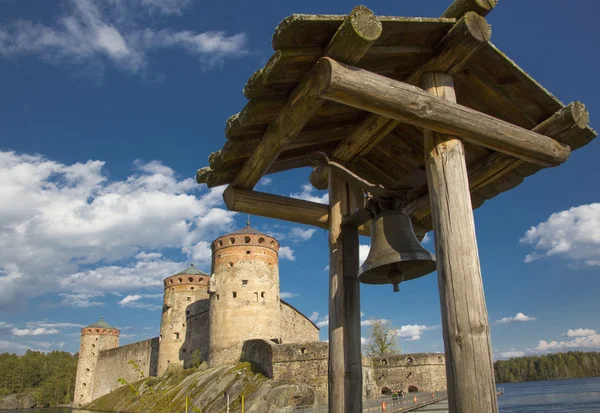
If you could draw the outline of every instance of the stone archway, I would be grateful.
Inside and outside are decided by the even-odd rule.
[[[419,390],[417,386],[413,385],[409,385],[408,390],[409,394],[410,393],[418,392]]]
[[[381,392],[382,395],[391,395],[392,393],[391,389],[388,387],[382,387]]]

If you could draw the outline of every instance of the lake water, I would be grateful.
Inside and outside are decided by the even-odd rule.
[[[496,386],[504,388],[504,394],[498,397],[500,413],[552,413],[556,412],[577,413],[600,413],[600,377],[595,378],[577,379],[498,384]]]
[[[516,383],[500,384],[496,386],[504,388],[504,394],[498,397],[500,413],[554,413],[558,412],[577,413],[600,413],[600,377],[594,378]],[[63,408],[56,408],[52,409],[39,409],[2,411],[2,413],[95,413],[85,410],[74,410]]]

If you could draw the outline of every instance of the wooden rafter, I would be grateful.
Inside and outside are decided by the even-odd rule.
[[[315,72],[303,80],[294,90],[288,101],[275,120],[271,122],[258,146],[239,172],[232,185],[241,188],[252,189],[267,171],[287,145],[304,126],[325,100],[318,96],[318,79]],[[370,10],[359,5],[351,12],[330,41],[326,49],[327,55],[335,57],[347,62],[357,63],[381,33],[381,24]]]

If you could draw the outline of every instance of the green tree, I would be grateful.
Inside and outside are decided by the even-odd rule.
[[[371,329],[371,333],[369,338],[363,347],[366,353],[371,356],[379,356],[400,354],[401,350],[397,342],[398,334],[398,330],[392,326],[391,322],[387,320],[378,320],[371,318],[369,322]]]

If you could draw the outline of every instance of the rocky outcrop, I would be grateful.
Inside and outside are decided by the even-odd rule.
[[[204,413],[218,413],[226,410],[227,399],[225,394],[229,395],[231,413],[241,412],[241,395],[245,397],[245,411],[269,413],[286,406],[304,406],[321,405],[327,402],[323,396],[307,385],[286,383],[266,378],[251,363],[245,362],[235,366],[231,365],[208,369],[190,369],[169,375],[161,379],[152,378],[134,383],[131,387],[124,386],[94,401],[86,407],[93,410],[133,413],[159,412],[165,409],[172,411],[184,411],[186,397],[189,398],[190,412],[194,405]]]
[[[28,409],[33,407],[36,405],[36,401],[33,395],[26,393],[21,393],[17,394],[13,394],[5,396],[0,398],[0,410],[24,409]]]

